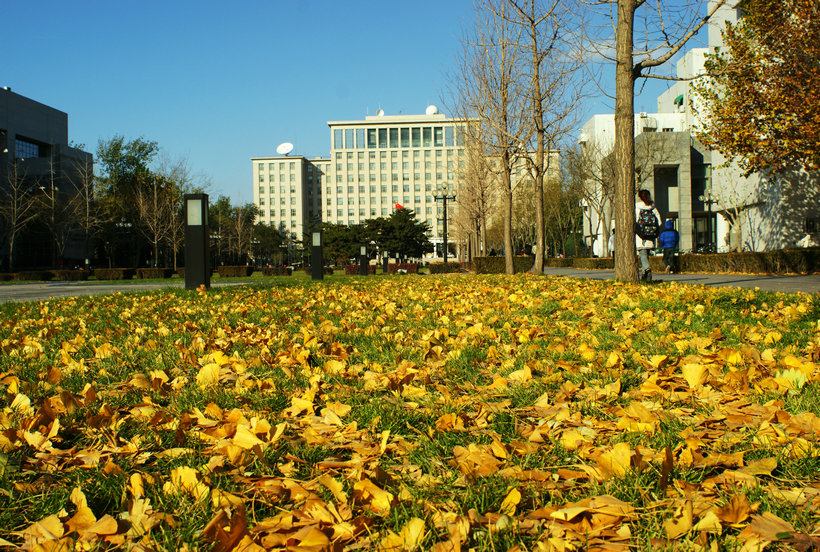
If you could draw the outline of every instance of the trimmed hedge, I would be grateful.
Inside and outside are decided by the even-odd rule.
[[[262,269],[262,273],[266,276],[292,276],[292,268],[288,267],[266,267]]]
[[[223,278],[236,277],[248,277],[252,275],[254,271],[254,266],[221,266],[217,268],[218,275]]]
[[[54,277],[54,273],[50,271],[46,270],[25,270],[23,271],[19,271],[16,276],[17,280],[30,281],[51,281]]]
[[[165,279],[169,278],[174,274],[174,270],[171,268],[138,268],[136,271],[136,277],[140,279]]]
[[[344,269],[346,275],[360,275],[360,265],[356,264],[346,265],[345,264]],[[376,271],[375,265],[368,265],[367,270],[367,275],[374,275]]]
[[[399,270],[403,270],[410,274],[418,274],[419,263],[388,263],[388,274],[397,274]]]
[[[133,278],[137,271],[133,268],[96,268],[93,273],[96,280],[129,280]]]
[[[14,279],[16,275],[13,273],[0,273],[0,281],[10,281]]]
[[[85,281],[89,279],[91,272],[84,270],[56,270],[52,271],[54,277],[61,281]]]
[[[333,275],[334,271],[332,267],[327,267],[327,266],[323,268],[323,275]],[[309,276],[313,275],[312,274],[312,267],[307,266],[309,267],[303,267],[303,271]]]
[[[569,259],[573,261],[572,265],[576,268],[589,269],[614,269],[614,262],[613,258],[592,258],[578,257],[580,258]],[[568,259],[557,259],[556,260],[564,261]]]
[[[820,248],[802,248],[760,252],[701,254],[684,254],[676,256],[677,270],[681,272],[767,274],[804,274],[815,273],[820,270]],[[614,269],[613,258],[598,258],[576,257],[563,259],[553,258],[545,259],[545,267],[569,267],[583,269]],[[649,257],[651,269],[656,272],[664,272],[662,255],[654,255]],[[503,270],[503,257],[501,265]]]
[[[435,263],[429,263],[429,270],[430,274],[460,273],[465,270],[462,263],[458,262],[439,262]]]
[[[473,257],[473,266],[477,274],[503,274],[506,270],[505,257],[501,256],[493,257]],[[517,256],[513,258],[514,272],[517,273],[529,271],[533,267],[534,257],[528,256]]]

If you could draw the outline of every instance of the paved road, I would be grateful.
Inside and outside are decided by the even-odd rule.
[[[58,282],[11,284],[0,285],[0,303],[15,301],[32,301],[53,298],[156,290],[170,288],[182,288],[185,284],[181,281],[171,282],[139,283],[120,283]],[[655,281],[675,281],[689,284],[719,287],[733,287],[749,289],[758,288],[765,291],[820,293],[820,274],[776,276],[766,275],[756,275],[684,274],[654,274]],[[600,280],[613,279],[614,270],[587,270],[568,268],[545,268],[544,275],[557,275]],[[213,282],[212,287],[244,285],[252,282],[240,281]]]
[[[748,289],[758,288],[767,291],[794,293],[794,292],[815,293],[820,293],[820,274],[802,275],[757,275],[735,274],[705,274],[691,273],[677,274],[653,273],[654,281],[675,281],[688,284],[703,285],[718,287],[732,287]],[[544,275],[557,275],[600,280],[613,279],[615,270],[587,270],[568,268],[544,268]]]
[[[175,288],[179,289],[184,288],[184,281],[175,282],[125,283],[55,282],[13,284],[0,285],[0,303],[16,301],[32,301],[53,298],[96,295],[105,294],[136,292]],[[249,283],[242,281],[230,282],[212,282],[212,287],[234,286]]]

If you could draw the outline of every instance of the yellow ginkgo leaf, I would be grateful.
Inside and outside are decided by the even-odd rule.
[[[215,385],[219,382],[220,366],[215,363],[209,363],[202,367],[199,371],[196,377],[196,381],[199,386],[204,388]]]
[[[520,492],[517,488],[512,488],[507,494],[500,507],[499,513],[505,514],[510,516],[514,516],[516,512],[516,506],[520,503],[522,496]]]
[[[708,374],[706,365],[695,363],[687,363],[682,366],[681,370],[684,378],[691,389],[695,389],[703,385],[706,380]]]

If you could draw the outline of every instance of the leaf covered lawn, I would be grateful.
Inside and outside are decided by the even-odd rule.
[[[820,544],[820,321],[818,297],[661,284],[647,286],[557,278],[478,276],[404,276],[195,292],[171,291],[5,305],[0,313],[0,542],[30,550],[430,550],[438,552],[477,550],[714,550],[809,549]]]

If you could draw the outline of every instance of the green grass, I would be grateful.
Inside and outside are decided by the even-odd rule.
[[[792,454],[799,428],[788,427],[788,415],[820,415],[817,326],[817,297],[665,285],[641,286],[551,278],[489,276],[425,278],[398,276],[375,278],[335,275],[318,284],[301,272],[289,277],[253,278],[254,286],[216,287],[204,294],[180,289],[0,305],[0,528],[17,532],[54,513],[65,523],[76,509],[68,498],[73,488],[81,487],[95,516],[119,517],[129,508],[129,475],[139,472],[146,480],[145,493],[156,511],[167,515],[147,537],[156,549],[208,549],[199,533],[218,511],[214,503],[163,490],[174,468],[190,466],[207,489],[241,496],[252,528],[285,511],[303,520],[313,503],[331,504],[354,520],[366,515],[371,547],[391,531],[398,534],[413,517],[425,520],[424,550],[447,539],[447,530],[432,526],[437,515],[452,514],[470,521],[463,546],[478,550],[535,549],[548,532],[547,524],[526,517],[541,511],[577,549],[590,544],[569,522],[554,521],[549,512],[607,494],[633,506],[631,547],[638,550],[664,550],[664,524],[687,497],[722,506],[740,488],[759,512],[772,512],[808,534],[820,523],[816,508],[791,505],[771,491],[818,486],[818,456],[799,457]],[[366,502],[352,500],[354,484],[367,479],[395,497],[385,516],[372,515]],[[788,355],[801,359],[812,373],[801,390],[785,391],[775,378]],[[730,475],[754,460],[777,458],[777,468],[741,486]],[[630,458],[623,474],[605,475],[601,458],[625,442]],[[708,385],[691,390],[681,370],[694,362],[712,367]],[[219,383],[199,386],[197,376],[215,358],[223,358]],[[723,526],[717,549],[739,549],[740,527]],[[514,515],[499,521],[502,503],[513,488],[522,494]],[[26,440],[49,432],[54,415],[60,422],[50,446],[40,450]],[[618,425],[643,412],[650,412],[650,429]],[[342,485],[342,503],[317,479],[330,475]],[[264,442],[251,450],[238,449],[242,430]],[[674,457],[667,486],[660,485],[667,446]],[[278,484],[276,493],[255,493],[252,482]],[[10,408],[18,394],[29,398],[30,410]],[[715,457],[742,453],[741,466]],[[659,369],[648,364],[657,354],[669,357]],[[572,431],[585,436],[582,443],[563,442]],[[733,351],[743,358],[736,367],[725,360]],[[281,424],[285,432],[272,443],[273,428]],[[82,464],[89,454],[100,454],[97,464]],[[83,391],[92,384],[96,396],[87,402]],[[163,451],[182,448],[189,450],[169,457]],[[801,436],[814,447],[817,437]]]

